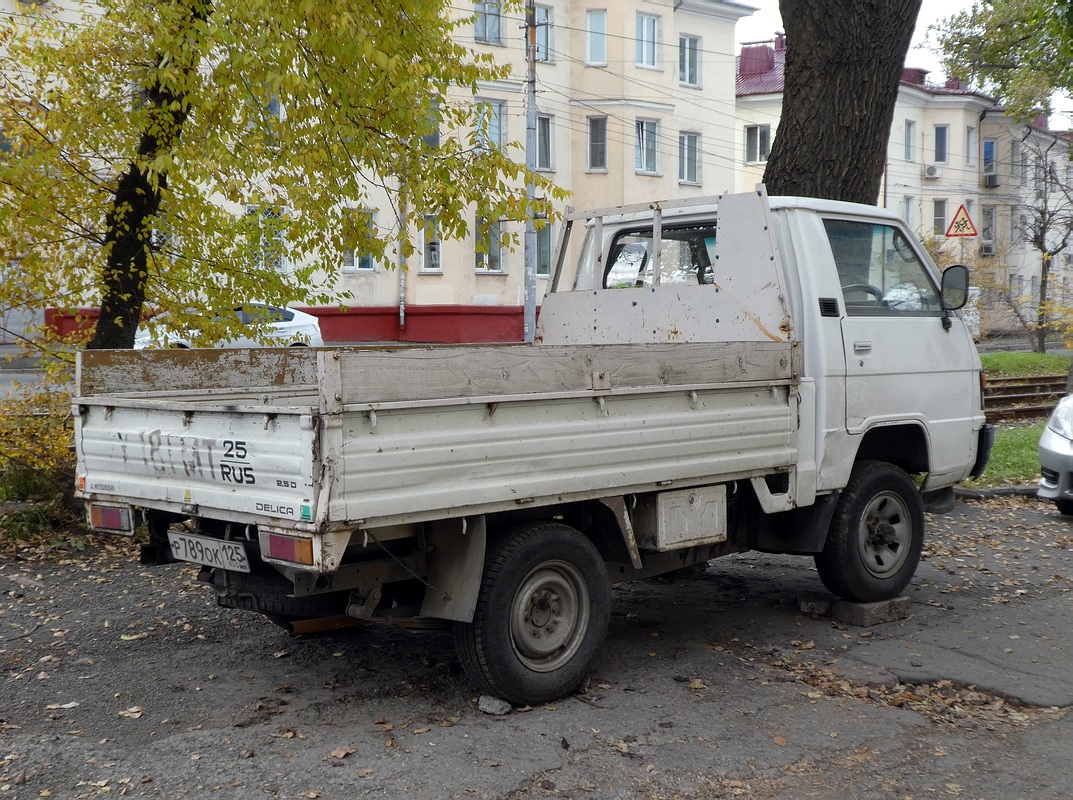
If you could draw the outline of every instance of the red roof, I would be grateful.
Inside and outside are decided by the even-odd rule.
[[[777,94],[783,92],[786,49],[785,35],[779,34],[773,41],[744,44],[736,61],[736,97],[766,94]],[[901,83],[919,88],[932,94],[955,95],[969,95],[980,94],[970,89],[968,85],[957,78],[950,78],[942,86],[926,82],[927,70],[916,68],[904,68],[901,78]]]

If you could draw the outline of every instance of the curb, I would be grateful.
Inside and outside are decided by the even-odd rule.
[[[1013,496],[1032,497],[1037,497],[1037,485],[1028,485],[1027,486],[1005,487],[982,489],[972,489],[961,487],[954,487],[955,497],[971,500],[979,500]]]

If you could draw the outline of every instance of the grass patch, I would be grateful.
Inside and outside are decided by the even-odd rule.
[[[1032,484],[1036,482],[1040,473],[1037,449],[1039,440],[1046,424],[1045,420],[1021,423],[1002,423],[997,427],[995,444],[983,476],[974,481],[966,481],[967,485],[974,487],[988,487]]]
[[[1068,356],[1048,353],[1044,354],[1029,352],[996,352],[980,354],[984,369],[991,375],[999,377],[1011,377],[1066,374],[1069,370],[1070,360]]]

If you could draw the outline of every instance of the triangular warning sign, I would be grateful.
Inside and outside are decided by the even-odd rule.
[[[974,237],[978,235],[977,231],[970,217],[964,204],[962,204],[954,216],[945,234],[948,237]]]

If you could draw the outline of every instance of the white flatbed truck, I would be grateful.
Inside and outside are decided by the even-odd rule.
[[[871,602],[900,594],[914,574],[924,540],[924,510],[950,507],[954,484],[984,469],[994,432],[984,423],[981,363],[959,312],[969,289],[966,269],[953,266],[941,274],[899,218],[880,208],[811,199],[769,198],[761,187],[751,193],[569,214],[559,236],[555,271],[533,344],[163,351],[81,352],[74,403],[78,488],[94,528],[128,534],[145,524],[147,560],[196,562],[222,605],[256,610],[287,626],[334,616],[415,626],[451,624],[461,662],[479,688],[517,704],[544,702],[576,689],[596,657],[609,622],[610,583],[664,573],[731,553],[755,550],[811,555],[827,588],[845,598]]]

